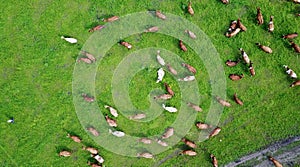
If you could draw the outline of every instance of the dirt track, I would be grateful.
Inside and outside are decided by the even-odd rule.
[[[246,166],[264,167],[273,166],[273,163],[268,160],[266,156],[272,156],[280,162],[285,166],[293,166],[300,163],[300,136],[296,136],[296,137],[289,138],[278,142],[269,146],[266,148],[251,154],[245,156],[237,160],[226,165],[225,166],[225,167]]]

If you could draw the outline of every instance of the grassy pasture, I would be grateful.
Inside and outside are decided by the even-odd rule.
[[[184,9],[188,1],[176,0],[167,0],[85,1],[47,0],[42,1],[34,0],[30,1],[1,1],[0,32],[1,46],[0,73],[1,77],[0,82],[1,95],[0,104],[0,166],[85,166],[90,154],[81,150],[82,145],[75,143],[65,136],[68,132],[75,134],[83,138],[85,144],[99,148],[100,154],[104,157],[106,166],[153,166],[172,153],[178,148],[183,148],[182,142],[151,160],[124,157],[105,150],[93,142],[85,132],[78,120],[74,109],[72,93],[72,76],[75,62],[79,51],[91,34],[88,29],[97,24],[104,24],[100,19],[113,15],[121,16],[136,12],[156,9],[183,17],[195,24],[209,36],[224,63],[227,59],[236,59],[240,56],[238,48],[243,47],[253,62],[257,73],[256,77],[250,77],[248,70],[241,63],[236,67],[230,68],[224,66],[226,76],[232,73],[243,73],[247,76],[237,83],[227,79],[227,92],[228,100],[234,105],[230,108],[225,108],[220,121],[221,133],[210,140],[198,144],[197,157],[176,156],[164,162],[161,166],[210,166],[209,154],[213,153],[219,160],[219,164],[225,164],[275,141],[300,134],[299,114],[300,108],[300,87],[292,88],[288,87],[292,80],[284,73],[283,64],[290,66],[296,73],[300,74],[299,55],[295,53],[286,40],[280,39],[281,35],[299,31],[300,21],[293,13],[300,12],[299,6],[289,1],[277,0],[265,1],[261,0],[243,1],[233,1],[228,5],[224,5],[217,0],[211,1],[207,0],[193,1],[193,7],[196,13],[193,17],[187,14]],[[152,34],[132,35],[125,39],[133,44],[134,48],[129,51],[117,44],[113,46],[99,66],[96,85],[97,102],[104,112],[103,104],[113,104],[110,83],[112,71],[127,54],[146,47],[157,47],[164,48],[176,54],[199,70],[199,91],[204,101],[201,105],[204,111],[197,116],[197,121],[204,121],[210,102],[210,89],[207,72],[198,56],[190,49],[187,53],[183,53],[178,47],[178,40],[164,35]],[[144,110],[149,104],[146,97],[153,88],[164,88],[160,84],[155,84],[156,70],[151,68],[140,72],[131,80],[129,93],[133,104]],[[151,135],[159,132],[169,125],[176,118],[165,112],[162,117],[138,128],[136,124],[121,117],[116,120],[126,133],[134,135],[136,131]],[[224,35],[230,21],[239,17],[248,30],[239,34],[235,38],[227,39]],[[257,27],[255,19],[257,5],[261,7],[266,23],[270,15],[274,15],[275,31],[271,33],[267,32],[267,24]],[[78,44],[72,45],[60,39],[60,35],[68,35],[78,39]],[[257,48],[256,42],[270,46],[274,53],[266,54]],[[72,156],[68,158],[58,157],[57,153],[64,148],[73,152]],[[245,103],[242,107],[235,104],[232,97],[235,91]],[[196,140],[197,129],[193,127],[186,137],[192,140]],[[165,77],[175,91],[179,91],[177,84],[169,75]],[[16,123],[7,125],[6,121],[10,116],[14,116]],[[169,101],[172,106],[181,100],[177,97]],[[295,42],[300,44],[300,39],[296,37]]]

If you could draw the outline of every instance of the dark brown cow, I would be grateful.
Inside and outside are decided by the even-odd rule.
[[[292,47],[294,48],[295,52],[300,53],[300,49],[299,45],[295,44],[293,41],[289,41]]]
[[[181,142],[182,141],[183,142],[188,146],[192,148],[196,148],[197,146],[194,142],[189,140],[185,138],[182,138]]]
[[[241,22],[239,17],[237,21],[237,25],[240,29],[241,28],[242,31],[246,31],[247,29]]]
[[[214,167],[218,167],[218,162],[216,157],[212,154],[210,155],[212,162],[212,163]]]
[[[170,86],[166,83],[164,83],[164,85],[167,91],[170,95],[174,96],[174,93]]]
[[[255,70],[253,66],[253,64],[250,60],[249,70],[252,78],[252,76],[255,76]]]
[[[300,80],[294,82],[289,86],[291,87],[300,86]]]

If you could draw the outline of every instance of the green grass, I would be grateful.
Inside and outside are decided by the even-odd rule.
[[[300,60],[286,41],[279,37],[283,34],[297,32],[300,25],[300,19],[293,16],[298,7],[291,2],[275,0],[267,2],[262,0],[255,0],[247,2],[232,1],[230,5],[224,5],[218,1],[200,0],[192,2],[196,14],[192,17],[185,13],[182,8],[188,1],[172,0],[121,1],[36,1],[1,1],[0,31],[1,46],[0,73],[1,77],[0,84],[1,93],[0,108],[0,166],[84,166],[90,154],[81,150],[82,145],[75,143],[66,137],[67,132],[71,132],[83,138],[85,144],[99,148],[100,154],[104,157],[106,166],[150,166],[155,164],[166,156],[174,152],[182,143],[157,156],[154,160],[139,159],[120,156],[101,148],[85,132],[78,120],[73,103],[72,90],[72,76],[76,58],[79,51],[91,34],[87,32],[91,26],[102,22],[97,19],[97,15],[101,18],[113,15],[123,16],[130,13],[156,9],[184,17],[202,29],[210,38],[224,62],[228,59],[236,59],[239,55],[238,47],[244,48],[254,63],[257,75],[251,78],[247,70],[242,64],[232,68],[224,67],[226,76],[232,73],[245,73],[246,77],[240,81],[234,82],[227,79],[227,96],[233,107],[225,108],[219,126],[223,129],[219,135],[207,141],[198,144],[198,157],[177,156],[166,161],[162,166],[210,166],[209,154],[213,153],[219,160],[219,164],[225,164],[275,141],[300,134],[299,123],[299,112],[300,88],[287,88],[292,81],[284,73],[282,65],[287,63],[299,76],[300,72]],[[199,91],[204,100],[202,105],[204,112],[197,116],[197,120],[205,122],[205,116],[209,108],[211,91],[208,82],[208,74],[198,56],[190,49],[186,54],[179,50],[177,39],[159,34],[145,34],[141,36],[135,35],[125,38],[135,47],[130,51],[116,44],[110,49],[108,54],[99,65],[96,81],[96,92],[99,106],[103,111],[103,104],[109,104],[113,105],[110,82],[113,70],[126,55],[143,48],[150,47],[160,47],[172,51],[198,69],[199,73]],[[146,98],[152,88],[164,88],[160,85],[155,83],[156,69],[143,70],[135,76],[130,84],[130,94],[133,104],[145,109],[149,103]],[[123,117],[117,119],[120,127],[126,132],[133,135],[152,135],[160,132],[174,121],[174,116],[165,112],[162,116],[150,122],[148,126],[131,122]],[[240,17],[248,30],[231,39],[227,39],[224,35],[230,21]],[[269,15],[274,15],[275,29],[273,34],[268,33],[265,26],[256,26],[255,21],[256,6],[260,6],[267,23]],[[255,46],[256,41],[272,47],[274,53],[270,55],[264,53]],[[69,35],[78,39],[80,44],[72,45],[60,39],[60,35]],[[73,154],[70,158],[58,157],[57,153],[64,148],[72,150]],[[235,91],[245,103],[242,107],[235,104],[231,97]],[[198,131],[194,126],[186,137],[192,140],[196,140]],[[168,75],[167,80],[175,91],[179,91],[178,84]],[[9,116],[14,116],[16,124],[9,124],[5,123]],[[168,103],[175,106],[181,100],[177,97]],[[296,37],[295,42],[300,44],[300,39]]]

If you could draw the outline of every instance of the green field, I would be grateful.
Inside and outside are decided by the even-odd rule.
[[[118,155],[104,149],[93,141],[81,125],[77,117],[73,102],[73,97],[72,86],[73,72],[78,54],[85,42],[92,35],[87,31],[93,26],[105,23],[100,20],[113,15],[122,16],[132,13],[159,9],[163,12],[177,15],[186,19],[198,26],[210,38],[223,62],[226,77],[232,73],[245,73],[245,78],[234,82],[227,78],[227,100],[232,103],[232,107],[224,109],[219,125],[222,129],[219,135],[204,142],[197,142],[197,157],[191,157],[179,155],[165,161],[161,166],[211,166],[210,156],[211,152],[218,158],[219,164],[224,165],[242,156],[257,150],[276,141],[300,134],[300,119],[299,115],[300,87],[288,88],[293,81],[286,75],[282,65],[286,64],[300,75],[300,63],[299,54],[294,52],[287,40],[281,39],[282,35],[299,31],[300,23],[300,17],[296,18],[295,13],[300,13],[300,6],[290,1],[277,0],[265,1],[261,0],[243,1],[234,0],[227,6],[216,0],[192,1],[195,15],[191,17],[185,10],[188,1],[172,0],[128,0],[68,1],[64,0],[56,1],[45,0],[17,1],[5,1],[1,0],[0,30],[1,48],[0,71],[0,96],[0,166],[85,166],[90,154],[81,149],[83,144],[97,147],[105,160],[105,166],[151,166],[156,165],[163,159],[179,148],[183,148],[183,143],[179,143],[165,152],[157,155],[152,159],[134,158]],[[197,115],[197,121],[204,121],[210,105],[211,95],[211,89],[209,83],[209,74],[198,55],[190,47],[188,52],[182,52],[178,46],[178,39],[157,33],[132,35],[124,40],[132,43],[133,47],[130,51],[116,43],[99,64],[96,79],[96,92],[97,102],[101,110],[108,113],[102,105],[107,104],[114,106],[111,91],[111,80],[114,70],[126,55],[147,47],[157,47],[166,49],[178,55],[185,61],[197,68],[198,72],[196,76],[202,100],[200,104],[204,111]],[[133,104],[142,110],[146,109],[150,106],[147,97],[151,90],[157,88],[163,89],[163,84],[155,84],[157,68],[148,68],[136,74],[130,84],[129,92]],[[146,124],[137,124],[121,116],[117,118],[118,123],[122,130],[131,135],[153,135],[161,132],[175,120],[176,116],[168,113],[163,113],[161,117]],[[242,64],[231,68],[225,66],[225,60],[230,59],[236,60],[240,55],[239,48],[243,48],[247,52],[255,67],[256,76],[251,77],[246,66]],[[224,35],[231,21],[240,17],[248,30],[228,39]],[[261,26],[256,26],[256,6],[260,6],[266,23]],[[275,31],[271,34],[267,30],[267,24],[270,14],[274,16]],[[269,46],[274,50],[272,54],[265,53],[256,47],[256,42]],[[180,91],[177,83],[170,75],[166,75],[165,80],[171,85],[175,92]],[[187,135],[188,139],[197,141],[199,130],[194,126]],[[71,36],[78,39],[78,44],[72,45],[59,38],[63,35]],[[66,137],[67,133],[75,134],[83,138],[83,143],[79,144]],[[234,91],[243,101],[245,106],[238,106],[233,100]],[[69,150],[73,153],[70,157],[59,157],[58,152],[64,149]],[[177,96],[166,104],[176,106],[181,99]],[[15,119],[15,124],[10,124],[6,122],[12,115]],[[300,38],[295,38],[295,43],[300,44]]]

